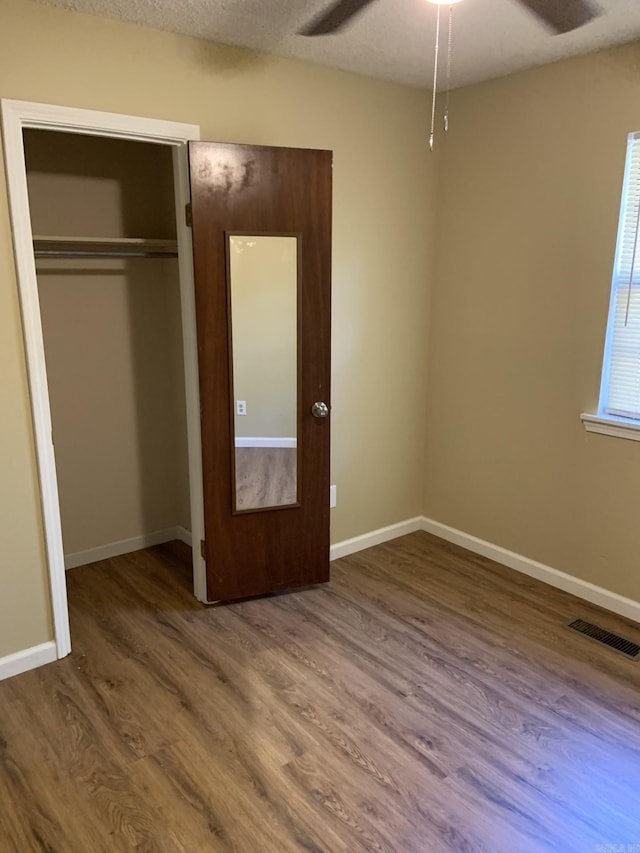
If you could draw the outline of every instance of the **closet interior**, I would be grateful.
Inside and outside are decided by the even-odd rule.
[[[169,146],[42,130],[25,130],[24,137],[29,198],[53,432],[66,567],[68,568],[172,538],[188,538],[190,504],[183,350],[171,150]]]

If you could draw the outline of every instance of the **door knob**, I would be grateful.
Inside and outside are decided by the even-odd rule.
[[[322,402],[315,402],[312,407],[311,410],[312,415],[317,418],[326,418],[329,413],[329,408],[326,403]]]

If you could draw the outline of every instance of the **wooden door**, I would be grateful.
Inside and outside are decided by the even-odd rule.
[[[197,142],[190,145],[190,165],[201,410],[207,584],[208,600],[222,601],[325,582],[329,580],[329,487],[330,417],[316,403],[330,404],[330,308],[332,153],[328,151],[264,147]],[[243,313],[253,306],[265,315],[254,328],[259,337],[276,323],[268,319],[269,287],[266,277],[256,299],[235,284],[241,273],[234,272],[235,250],[258,246],[266,253],[281,245],[295,253],[295,313],[289,323],[293,326],[290,361],[295,363],[295,406],[292,410],[296,447],[285,454],[295,471],[295,487],[283,505],[273,506],[274,498],[264,497],[262,505],[240,498],[240,487],[252,477],[239,472],[248,457],[237,445],[259,440],[236,435],[244,423],[238,416],[239,363],[245,359],[238,327],[241,315],[237,293],[243,292]],[[278,450],[252,448],[253,458],[271,463],[278,455]],[[255,356],[256,373],[276,361],[265,351]],[[276,404],[276,390],[267,407],[279,416],[291,403]],[[260,279],[266,266],[257,261],[255,276]],[[256,406],[248,397],[244,406],[251,414]],[[274,369],[274,383],[285,372]],[[260,397],[261,388],[250,392]]]

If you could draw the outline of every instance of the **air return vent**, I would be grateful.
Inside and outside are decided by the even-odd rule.
[[[640,645],[617,635],[598,626],[580,619],[577,619],[570,623],[568,627],[581,633],[602,644],[606,645],[623,654],[629,658],[636,659],[640,659]]]

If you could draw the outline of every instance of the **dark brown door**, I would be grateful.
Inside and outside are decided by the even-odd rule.
[[[222,601],[329,581],[329,512],[330,390],[330,314],[332,153],[328,151],[264,147],[197,142],[190,145],[190,165],[201,410],[205,528],[208,600]]]

